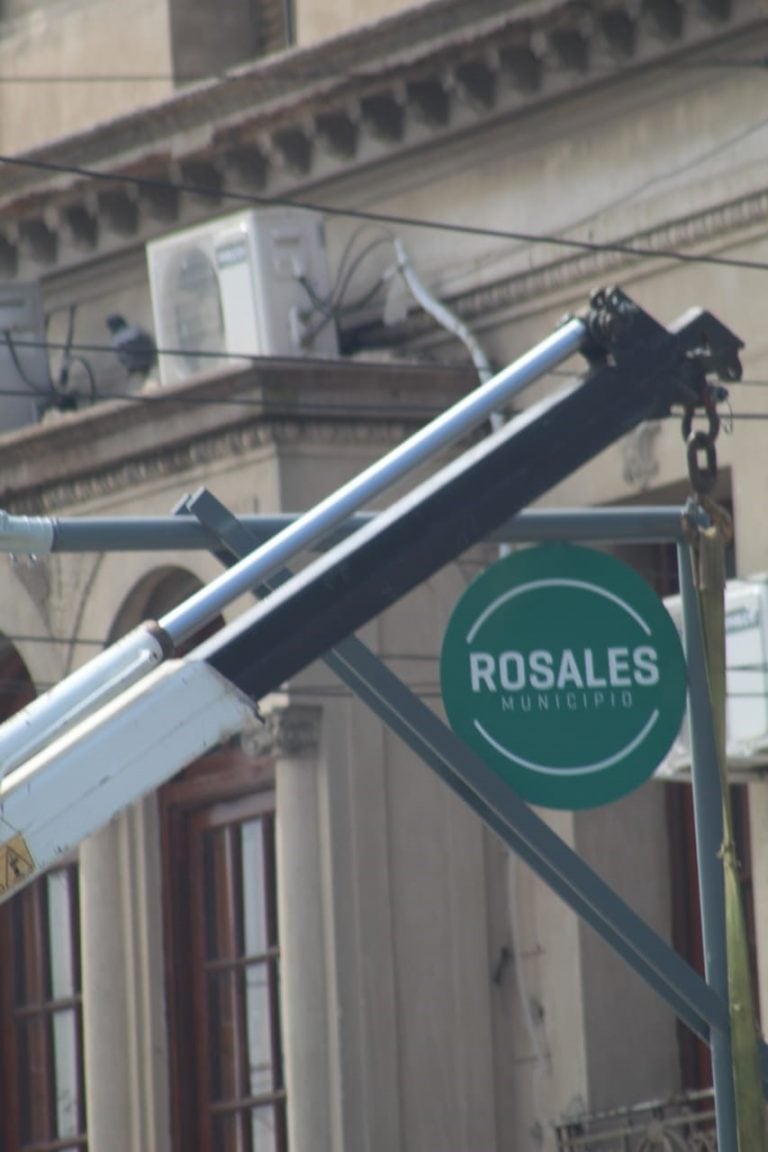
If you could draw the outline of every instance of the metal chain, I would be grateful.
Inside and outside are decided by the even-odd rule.
[[[712,390],[705,398],[703,406],[708,423],[707,430],[692,431],[695,408],[692,404],[685,408],[682,420],[682,434],[685,441],[689,476],[694,491],[698,497],[707,496],[713,489],[717,480],[717,457],[715,443],[720,430],[720,417],[715,406],[717,398],[716,390]]]

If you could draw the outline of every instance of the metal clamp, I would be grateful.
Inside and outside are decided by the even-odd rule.
[[[689,435],[686,442],[686,449],[689,477],[694,490],[699,495],[708,495],[713,489],[717,480],[717,458],[714,440],[709,432],[701,430]],[[703,463],[701,458],[703,454]]]

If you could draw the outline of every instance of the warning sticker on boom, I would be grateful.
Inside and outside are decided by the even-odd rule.
[[[0,846],[0,895],[22,882],[35,871],[35,864],[24,839],[20,834]]]

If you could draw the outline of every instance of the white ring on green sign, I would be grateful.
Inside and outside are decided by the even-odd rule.
[[[471,643],[482,624],[502,605],[526,592],[547,587],[570,587],[589,591],[617,604],[640,625],[646,635],[651,635],[651,629],[639,614],[630,606],[618,596],[600,587],[588,582],[564,578],[552,578],[533,581],[507,592],[492,602],[476,620],[466,638],[466,643]]]
[[[659,716],[659,710],[655,708],[649,719],[637,736],[622,749],[611,757],[591,765],[565,768],[557,768],[547,767],[514,755],[506,749],[489,735],[480,722],[475,719],[473,725],[486,741],[508,759],[525,767],[543,774],[555,776],[564,776],[585,775],[598,772],[608,768],[631,753],[645,738],[654,726]]]

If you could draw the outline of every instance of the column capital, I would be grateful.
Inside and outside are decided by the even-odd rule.
[[[256,721],[241,737],[243,750],[253,757],[270,756],[276,759],[306,759],[316,757],[319,752],[321,733],[322,707],[315,705],[292,703],[287,697],[274,695],[261,703],[262,719]]]

